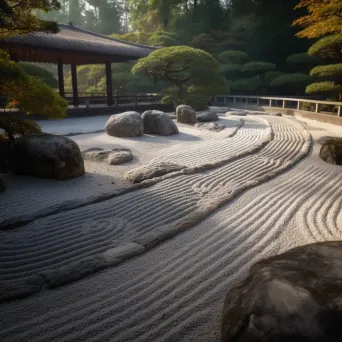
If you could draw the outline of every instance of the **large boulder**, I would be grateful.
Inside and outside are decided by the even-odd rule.
[[[249,275],[244,281],[229,291],[224,305],[223,314],[221,342],[283,342],[287,341],[324,342],[342,341],[342,245],[341,241],[333,242],[329,241],[307,245],[292,249],[284,253],[257,263],[253,266]]]
[[[320,158],[325,161],[331,164],[340,165],[342,165],[342,141],[338,138],[333,138],[329,139],[326,139],[322,144],[322,146],[320,152]]]
[[[143,123],[142,119],[139,113],[133,111],[130,111],[119,114],[116,114],[111,116],[108,120],[105,126],[105,130],[107,134],[111,136],[122,137],[132,137],[141,136],[144,130]]]
[[[11,171],[17,174],[22,174],[45,178],[51,178],[59,180],[64,180],[80,176],[85,173],[84,164],[81,152],[78,145],[72,140],[64,136],[49,134],[34,134],[23,136],[15,140],[12,144],[10,150],[9,163]]]
[[[124,163],[132,160],[133,156],[130,150],[128,149],[119,149],[105,150],[101,148],[90,148],[88,149],[83,151],[82,153],[84,160],[87,160],[95,162],[105,162],[111,165],[116,165]]]
[[[197,120],[196,113],[196,111],[191,107],[187,105],[179,105],[176,109],[176,111],[177,121],[182,123],[189,124],[195,124]]]
[[[143,113],[141,117],[143,122],[144,128],[144,134],[155,134],[165,136],[167,136],[180,133],[176,125],[172,120],[169,115],[168,115],[163,112],[155,110],[148,110]]]
[[[209,122],[218,121],[219,118],[216,112],[207,111],[197,114],[197,121],[202,122]]]

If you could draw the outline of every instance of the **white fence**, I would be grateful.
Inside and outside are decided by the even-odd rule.
[[[230,95],[216,95],[214,102],[217,104],[231,105],[234,104],[257,106],[266,107],[264,106],[272,107],[276,107],[286,109],[292,109],[310,111],[316,113],[320,113],[329,115],[333,115],[338,117],[342,117],[342,102],[338,102],[322,101],[299,98],[270,97],[258,96]]]

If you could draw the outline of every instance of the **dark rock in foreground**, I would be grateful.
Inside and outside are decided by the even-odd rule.
[[[97,162],[106,162],[111,165],[116,165],[124,163],[132,160],[133,158],[131,151],[128,149],[120,149],[104,150],[100,148],[89,148],[91,149],[84,150],[82,153],[84,159],[87,160]]]
[[[155,134],[165,136],[167,136],[180,133],[176,125],[172,120],[169,115],[168,115],[163,112],[155,110],[148,110],[143,113],[141,117],[143,121],[144,129],[144,134]]]
[[[197,114],[197,121],[202,122],[209,122],[218,121],[219,117],[218,117],[217,113],[208,111],[207,111]]]
[[[161,162],[163,163],[150,164],[131,170],[126,173],[125,178],[133,183],[139,183],[145,180],[154,178],[162,176],[168,173],[179,171],[186,168],[185,166],[181,166],[176,164]]]
[[[64,180],[80,176],[85,173],[84,164],[81,152],[77,144],[72,140],[64,136],[49,134],[35,134],[23,136],[17,139],[12,143],[10,151],[10,167],[11,171],[17,174],[22,174],[45,178],[51,178],[59,180]]]
[[[111,136],[122,137],[134,137],[143,135],[144,128],[142,120],[140,114],[136,112],[132,111],[128,111],[120,114],[116,114],[111,116],[108,120],[105,126],[105,130],[107,134]]]
[[[324,342],[342,341],[342,242],[325,242],[308,245],[292,249],[284,253],[257,263],[252,267],[249,277],[229,292],[225,301],[223,313],[221,342],[283,342],[287,341]]]
[[[338,138],[327,138],[325,141],[321,140],[322,146],[320,152],[320,158],[325,161],[331,164],[340,165],[342,165],[342,140]]]

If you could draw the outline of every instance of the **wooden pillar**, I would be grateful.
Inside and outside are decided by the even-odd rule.
[[[57,63],[58,71],[58,76],[59,92],[60,96],[64,98],[65,97],[64,80],[63,65],[62,60],[59,59]]]
[[[340,104],[338,107],[338,112],[337,113],[338,117],[342,117],[342,107]]]
[[[72,64],[71,67],[72,84],[73,96],[73,104],[74,106],[78,106],[79,105],[78,94],[77,74],[77,66],[74,64]]]
[[[111,63],[106,61],[106,82],[107,100],[107,104],[108,106],[112,106],[113,104],[113,96],[112,77]]]
[[[284,99],[282,103],[282,108],[286,108],[286,102]]]
[[[320,105],[317,103],[316,102],[315,109],[315,113],[319,113],[320,111]]]

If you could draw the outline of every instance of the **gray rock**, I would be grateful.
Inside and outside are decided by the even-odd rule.
[[[292,249],[284,253],[257,263],[252,268],[248,277],[229,292],[225,300],[221,330],[221,342],[283,342],[287,341],[320,342],[342,341],[342,328],[341,324],[342,310],[342,241],[334,241],[311,244]]]
[[[180,133],[176,125],[169,116],[163,112],[155,110],[148,110],[143,113],[141,117],[143,121],[144,129],[144,134],[155,134],[165,136],[167,136]]]
[[[84,159],[87,160],[97,162],[106,162],[111,165],[116,165],[121,164],[125,162],[131,161],[133,158],[131,151],[127,149],[120,149],[104,150],[100,148],[89,148],[91,149],[84,150],[82,153]]]
[[[64,136],[49,134],[33,134],[23,136],[15,140],[11,145],[9,162],[11,171],[17,174],[22,174],[45,178],[51,178],[59,180],[64,180],[80,176],[85,173],[84,164],[81,152],[77,144],[72,140]]]
[[[185,105],[179,105],[176,109],[176,111],[177,121],[182,123],[189,124],[195,124],[197,120],[196,116],[196,112],[192,107]]]
[[[342,165],[342,141],[339,139],[333,139],[333,138],[329,140],[327,139],[323,144],[320,151],[320,158],[325,161],[331,164],[338,165]]]
[[[282,113],[278,112],[274,113],[271,113],[271,115],[281,117],[282,115]]]
[[[111,116],[108,120],[105,126],[105,130],[107,134],[111,136],[122,137],[131,137],[142,136],[144,129],[142,119],[138,112],[130,111],[129,112],[125,112],[121,114],[116,114]]]
[[[212,123],[197,123],[196,122],[195,127],[202,129],[211,130],[209,131],[214,131],[218,132],[224,129],[225,129],[225,125],[215,123],[211,122]]]
[[[210,122],[217,121],[219,119],[217,113],[215,112],[206,111],[198,114],[197,115],[197,121],[202,122]]]
[[[185,166],[176,165],[176,164],[161,162],[163,163],[150,164],[131,170],[126,173],[125,178],[133,183],[139,183],[145,180],[154,178],[162,176],[168,173],[179,171],[186,168]]]

